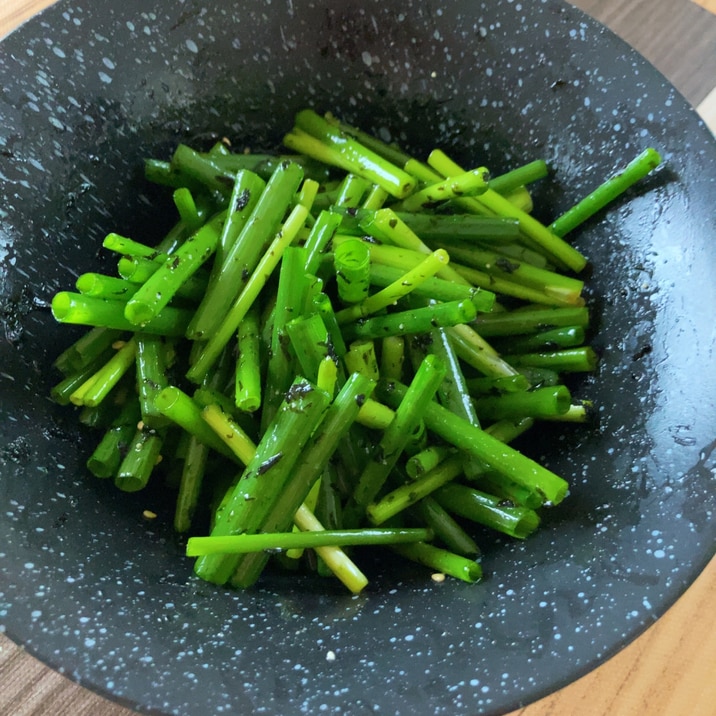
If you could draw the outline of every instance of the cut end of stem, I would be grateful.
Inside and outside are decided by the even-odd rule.
[[[124,315],[127,320],[134,325],[140,327],[154,318],[155,314],[151,306],[142,302],[134,301],[130,300],[125,307],[124,311]]]
[[[54,295],[51,304],[51,311],[54,318],[59,322],[63,322],[70,315],[72,303],[70,293],[68,292],[59,292]]]

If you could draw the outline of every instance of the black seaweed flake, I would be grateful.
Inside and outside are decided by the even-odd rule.
[[[234,209],[237,211],[241,211],[246,208],[250,200],[251,194],[250,190],[246,187],[237,198]]]
[[[273,467],[280,461],[283,456],[283,452],[278,452],[261,463],[257,469],[256,473],[258,477],[264,474]]]
[[[306,382],[293,384],[290,389],[286,392],[285,397],[286,402],[293,402],[310,394],[314,390],[310,383]]]
[[[495,266],[506,273],[512,273],[516,270],[520,268],[520,263],[510,262],[507,258],[501,257],[495,261]]]

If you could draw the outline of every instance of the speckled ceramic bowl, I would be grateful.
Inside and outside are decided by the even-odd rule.
[[[145,712],[181,714],[495,714],[542,696],[593,668],[646,628],[684,591],[713,553],[716,534],[713,449],[716,436],[716,343],[712,317],[716,299],[715,143],[696,115],[654,69],[606,30],[563,2],[417,2],[405,4],[289,1],[199,3],[61,1],[0,44],[0,281],[4,335],[0,345],[0,623],[10,636],[75,680]],[[297,109],[309,105],[341,115],[372,131],[386,130],[419,155],[439,143],[469,164],[484,162],[496,169],[542,156],[554,166],[556,180],[536,198],[545,216],[555,215],[646,145],[660,149],[668,165],[609,213],[587,224],[576,240],[591,260],[590,303],[599,322],[595,342],[603,356],[599,374],[577,388],[598,401],[598,427],[545,433],[537,455],[572,482],[570,499],[546,515],[544,529],[524,543],[484,538],[484,583],[432,583],[424,570],[378,563],[368,593],[354,599],[327,580],[273,576],[248,593],[232,593],[197,581],[169,530],[171,501],[159,491],[127,496],[88,476],[84,463],[90,444],[71,414],[48,401],[52,358],[77,334],[55,326],[46,307],[54,291],[69,286],[77,273],[102,266],[96,247],[110,229],[140,238],[157,234],[154,194],[140,177],[144,155],[166,156],[178,141],[200,142],[218,134],[257,148],[276,144]],[[160,515],[151,525],[141,518],[145,507]]]

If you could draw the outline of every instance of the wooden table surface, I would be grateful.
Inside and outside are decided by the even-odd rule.
[[[510,716],[679,716],[714,716],[716,710],[716,557],[668,613],[629,646],[589,674],[548,697],[514,712]],[[574,4],[596,17],[635,47],[661,71],[699,111],[716,133],[716,15],[716,0],[572,0]],[[105,700],[52,671],[0,634],[0,716],[131,716],[133,712]],[[0,0],[0,37],[48,5],[53,0]]]

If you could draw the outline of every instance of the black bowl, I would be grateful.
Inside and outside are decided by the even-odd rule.
[[[204,6],[193,1],[98,3],[82,0],[55,5],[4,40],[0,54],[0,277],[4,339],[1,343],[0,625],[41,659],[83,684],[148,713],[498,713],[535,699],[580,676],[629,642],[663,613],[690,584],[714,552],[713,450],[716,436],[716,344],[713,323],[716,259],[716,143],[690,107],[653,68],[605,29],[563,2],[418,2],[396,9],[384,3],[241,2]],[[88,476],[83,464],[91,443],[70,412],[48,401],[53,357],[79,333],[55,326],[46,306],[55,291],[69,287],[79,272],[104,266],[97,247],[108,230],[150,241],[163,227],[153,202],[164,200],[142,180],[142,158],[167,155],[178,141],[201,143],[226,135],[238,146],[276,147],[295,111],[308,105],[333,112],[370,131],[386,131],[418,155],[439,144],[468,165],[485,162],[496,171],[541,156],[555,168],[555,180],[536,197],[545,218],[556,215],[647,145],[662,151],[667,166],[581,230],[575,241],[591,260],[590,303],[599,322],[593,341],[603,355],[599,374],[578,386],[578,396],[597,400],[598,426],[546,432],[536,455],[572,482],[570,498],[546,515],[543,530],[523,543],[484,536],[486,578],[481,584],[433,583],[425,571],[382,562],[367,593],[354,599],[327,580],[273,576],[241,594],[197,582],[170,531],[171,497],[158,490],[127,496]],[[141,518],[144,507],[160,515],[152,524]]]

